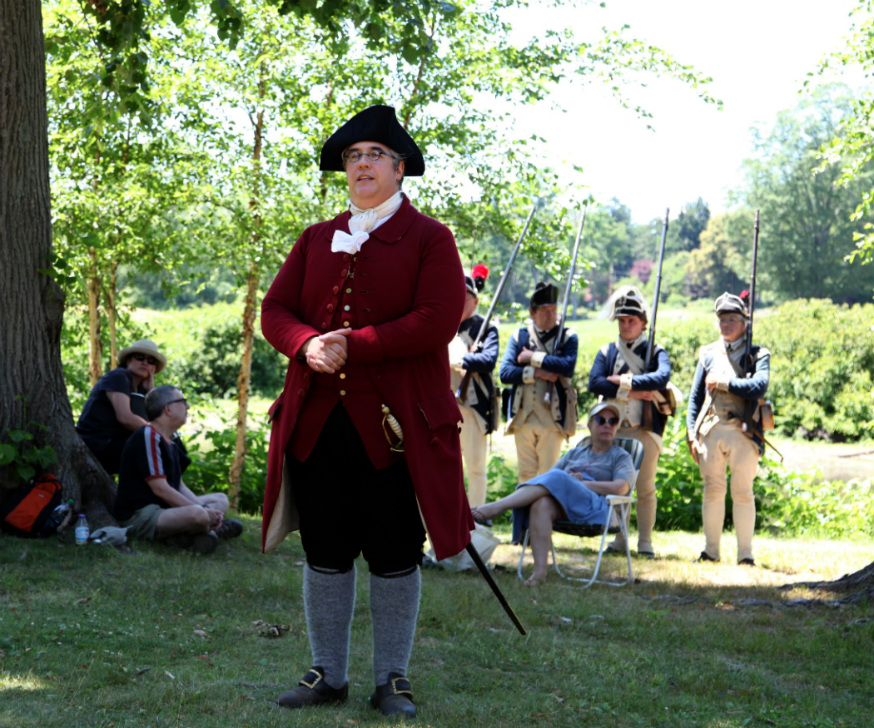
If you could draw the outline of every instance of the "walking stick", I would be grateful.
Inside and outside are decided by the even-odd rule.
[[[526,635],[527,632],[508,602],[493,579],[488,569],[475,548],[472,543],[468,543],[465,549],[491,588],[494,594],[510,619],[522,635]]]

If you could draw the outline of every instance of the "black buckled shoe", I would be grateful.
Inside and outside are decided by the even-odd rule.
[[[706,551],[702,551],[699,556],[695,561],[695,563],[710,562],[718,562],[719,560],[712,557],[707,554]]]
[[[310,706],[345,702],[348,696],[348,683],[340,688],[333,688],[324,681],[324,672],[323,668],[316,666],[310,669],[300,681],[298,686],[280,695],[275,702],[279,706],[293,709]]]
[[[748,557],[738,561],[738,565],[750,566],[753,567],[755,566],[755,562],[753,558],[752,557]]]
[[[379,710],[384,716],[407,716],[412,717],[416,715],[416,708],[414,704],[411,683],[407,678],[399,673],[391,672],[388,676],[389,680],[386,684],[378,686],[370,698],[370,703],[373,708]]]

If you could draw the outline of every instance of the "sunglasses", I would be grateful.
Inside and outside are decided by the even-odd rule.
[[[605,425],[614,426],[619,424],[619,417],[614,417],[606,418],[600,415],[594,415],[595,422],[599,425]]]
[[[131,355],[133,359],[141,362],[145,362],[153,366],[155,366],[160,362],[154,357],[140,353],[135,353]]]

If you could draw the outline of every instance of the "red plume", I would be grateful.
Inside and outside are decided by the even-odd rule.
[[[751,293],[747,290],[743,290],[739,295],[739,297],[742,301],[746,302],[749,298]]]
[[[489,272],[488,267],[483,264],[479,264],[473,267],[471,277],[474,279],[480,278],[484,280],[488,278]]]

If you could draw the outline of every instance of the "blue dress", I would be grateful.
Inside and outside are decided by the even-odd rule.
[[[592,451],[590,445],[569,450],[552,469],[518,486],[539,485],[547,489],[563,508],[569,521],[604,526],[608,516],[608,503],[606,497],[591,490],[572,474],[581,474],[584,481],[610,481],[620,479],[631,483],[634,473],[633,462],[628,452],[614,445],[605,453],[598,454]],[[513,522],[513,542],[517,544],[528,525],[529,507],[514,509]]]

